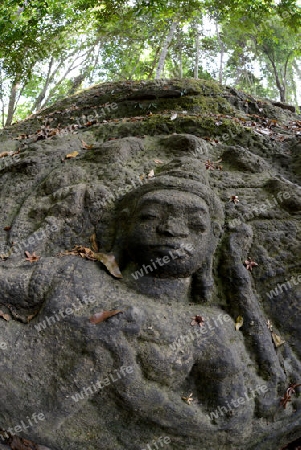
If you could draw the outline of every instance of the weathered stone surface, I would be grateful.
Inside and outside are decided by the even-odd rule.
[[[300,313],[301,285],[300,256],[301,211],[300,182],[300,117],[270,103],[209,82],[190,80],[165,80],[159,83],[105,84],[70,98],[24,122],[2,131],[0,152],[20,150],[20,154],[0,158],[1,216],[0,311],[11,316],[11,321],[0,320],[1,384],[0,429],[7,430],[25,424],[20,435],[55,450],[133,449],[160,448],[164,437],[169,441],[163,447],[179,450],[244,450],[280,450],[289,443],[301,437],[301,400],[299,387],[285,410],[279,403],[290,383],[301,383]],[[114,253],[124,278],[115,279],[101,263],[85,260],[77,256],[59,256],[60,252],[78,245],[91,247],[90,237],[95,233],[100,252]],[[96,325],[88,319],[94,313],[118,308],[124,312]],[[93,111],[113,102],[118,105],[91,123]],[[273,331],[286,342],[275,348],[267,320],[273,323]],[[24,250],[42,257],[36,262],[25,261]],[[43,139],[37,140],[42,123],[50,125]],[[203,326],[190,326],[194,316],[205,318]],[[250,258],[259,265],[248,271],[243,262]],[[244,318],[242,329],[234,330],[238,315]],[[45,420],[32,421],[33,414],[45,415]],[[58,122],[65,132],[54,136]],[[73,151],[80,153],[75,158],[65,159]],[[234,195],[239,197],[239,204],[228,200]],[[214,162],[211,170],[205,168],[209,161]],[[193,402],[184,401],[192,393]]]

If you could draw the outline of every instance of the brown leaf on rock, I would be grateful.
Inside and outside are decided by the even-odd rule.
[[[37,315],[39,311],[36,311],[35,313],[28,316],[27,317],[27,323],[28,323]]]
[[[2,152],[0,155],[0,159],[1,158],[12,155],[13,153],[14,152],[10,152],[4,151],[6,152]]]
[[[34,251],[31,255],[28,251],[25,251],[26,259],[26,260],[32,262],[30,263],[38,261],[41,257],[36,255]]]
[[[113,254],[98,253],[88,248],[83,246],[77,245],[71,251],[69,250],[59,254],[59,256],[64,256],[71,255],[80,256],[89,260],[94,261],[98,261],[104,264],[110,273],[116,278],[123,278],[118,265]]]
[[[223,160],[221,159],[220,159],[216,161],[211,161],[210,159],[205,162],[206,171],[207,170],[222,170],[222,166],[220,165],[216,165],[218,164]]]
[[[77,155],[78,157],[79,152],[75,151],[71,153],[66,155],[65,158],[66,159],[71,159],[76,157]]]
[[[100,251],[99,250],[96,236],[96,233],[93,233],[90,237],[91,246],[93,251],[96,252]]]
[[[82,148],[85,149],[89,150],[93,148],[93,144],[91,145],[87,144],[86,142],[82,140],[81,143],[82,141]]]
[[[123,278],[118,265],[116,261],[115,256],[112,254],[98,253],[94,254],[97,260],[103,263],[111,274],[116,278]]]
[[[238,331],[239,331],[239,330],[243,325],[244,321],[242,316],[238,316],[235,323],[235,330]]]
[[[94,252],[90,249],[83,246],[77,245],[71,250],[67,250],[64,252],[59,254],[59,256],[65,256],[69,255],[80,256],[89,260],[95,261],[97,260],[94,255]]]
[[[11,226],[6,226],[5,228],[4,226],[4,231],[10,231],[11,230]]]
[[[191,394],[193,393],[189,394],[189,396],[185,397],[187,396],[182,396],[181,399],[186,403],[189,405],[193,402],[193,394]]]
[[[197,315],[191,318],[193,319],[190,324],[191,326],[200,325],[198,326],[202,327],[204,323],[205,322],[203,317],[201,315]]]
[[[97,324],[102,322],[110,318],[111,317],[121,313],[123,313],[123,311],[121,310],[112,310],[110,311],[103,311],[99,313],[97,313],[90,317],[90,322],[94,324]]]
[[[20,153],[20,149],[16,150],[14,153],[13,151],[9,152],[4,152],[0,154],[0,158],[3,158],[5,156],[14,156],[19,154]]]
[[[273,327],[272,322],[268,319],[266,323],[269,330],[270,331],[272,332],[273,331]]]
[[[4,320],[9,321],[11,319],[10,315],[5,313],[1,310],[0,311],[0,318],[1,316]]]
[[[33,442],[24,438],[21,438],[15,435],[11,438],[11,440],[9,444],[11,448],[11,450],[39,450],[39,446]]]
[[[271,128],[273,126],[277,126],[277,120],[275,119],[269,119],[268,124],[269,128]]]
[[[297,384],[291,383],[287,389],[284,395],[281,399],[280,401],[280,405],[283,406],[284,409],[286,409],[287,403],[291,401],[291,396],[296,393],[295,390],[296,388],[301,386],[301,384]]]
[[[232,195],[229,200],[229,202],[233,202],[235,204],[239,203],[239,201],[238,196],[234,195]]]
[[[215,170],[215,166],[213,162],[211,160],[207,160],[205,164],[206,170]]]
[[[258,266],[258,264],[250,258],[246,260],[245,260],[244,264],[246,265],[246,269],[252,271],[252,267],[257,266]]]
[[[93,251],[91,249],[84,247],[78,246],[78,255],[82,257],[92,261],[96,261],[97,260],[95,256]]]
[[[272,337],[275,347],[277,348],[285,343],[285,342],[280,336],[273,332],[271,332]]]

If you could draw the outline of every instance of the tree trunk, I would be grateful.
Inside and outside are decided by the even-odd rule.
[[[45,99],[47,91],[54,80],[56,75],[58,74],[61,68],[65,65],[66,61],[63,57],[62,57],[57,65],[53,70],[53,66],[54,60],[52,57],[49,63],[49,66],[48,71],[44,85],[39,95],[35,101],[33,106],[32,107],[32,112],[36,110],[38,110],[44,107],[55,90],[51,89],[51,94],[50,96],[49,94],[45,101]],[[78,49],[75,49],[69,56],[68,58],[70,58],[78,53]],[[69,71],[64,75],[65,78],[69,72]],[[63,80],[61,80],[59,84],[61,84]],[[78,58],[77,56],[76,61]]]
[[[5,121],[5,108],[4,101],[3,88],[3,84],[2,71],[0,66],[0,92],[1,108],[1,127],[4,127]]]
[[[153,75],[153,73],[157,64],[158,58],[161,48],[161,46],[158,46],[155,53],[155,56],[152,63],[147,79],[149,80],[152,79]]]
[[[6,123],[5,121],[5,126],[9,126],[12,124],[14,112],[15,112],[16,100],[17,96],[17,92],[19,84],[17,79],[16,77],[14,81],[13,81],[10,94],[9,99],[8,109]]]
[[[284,102],[287,101],[287,73],[288,65],[290,58],[292,54],[292,52],[290,52],[287,57],[284,67],[283,78],[283,84],[284,92],[283,94],[285,99]]]
[[[196,50],[195,57],[194,75],[195,80],[196,79],[198,79],[199,64],[199,60],[200,42],[200,35],[198,31],[197,29],[197,31],[195,45],[195,52]]]
[[[71,95],[75,94],[75,93],[77,90],[81,85],[86,77],[86,72],[82,73],[73,79],[71,88],[70,88],[68,92],[68,96]]]
[[[57,89],[63,82],[66,79],[70,72],[71,72],[81,65],[82,64],[79,64],[75,66],[73,65],[78,58],[76,58],[76,60],[72,62],[72,63],[67,69],[63,75],[56,83],[53,88],[49,91],[47,98],[45,99],[43,104],[42,107],[45,107],[51,98],[52,98],[55,93]]]
[[[73,79],[71,88],[68,91],[67,95],[69,96],[75,94],[75,93],[81,86],[84,81],[97,65],[98,64],[99,56],[99,49],[96,53],[94,59],[90,63],[89,59],[90,57],[93,53],[95,49],[96,44],[86,53],[85,68],[83,63],[81,72],[78,76]]]
[[[179,19],[174,19],[171,25],[168,35],[165,40],[159,59],[158,65],[156,71],[156,75],[155,79],[159,79],[160,78],[163,71],[165,61],[167,54],[168,48],[171,42],[177,27],[179,23]]]
[[[221,85],[223,81],[223,61],[224,51],[222,50],[220,54],[220,59],[219,76],[219,81]]]
[[[43,101],[45,97],[47,90],[54,76],[55,75],[51,76],[51,72],[54,61],[54,58],[52,57],[49,63],[47,76],[43,87],[42,90],[36,99],[34,104],[32,108],[32,112],[33,112],[40,109]]]
[[[182,52],[183,51],[179,50],[179,78],[182,79],[183,77],[183,67],[182,56]]]
[[[280,101],[284,103],[286,103],[287,99],[286,98],[286,89],[284,85],[280,91]]]
[[[265,46],[264,45],[263,50],[264,52],[271,63],[273,70],[275,78],[277,88],[279,92],[280,98],[280,102],[285,103],[287,102],[286,83],[287,68],[292,52],[289,53],[285,62],[283,70],[283,77],[280,70],[280,75],[279,77],[279,72],[277,69],[275,62],[273,58],[270,54]]]
[[[284,84],[285,83],[282,83],[279,77],[279,76],[276,65],[273,59],[271,58],[269,58],[271,62],[273,69],[275,77],[276,85],[278,89],[280,97],[280,102],[286,103],[286,88]]]
[[[216,22],[216,28],[217,38],[219,43],[220,51],[220,55],[219,74],[219,81],[222,85],[223,79],[223,65],[224,49],[224,45],[221,39],[218,26],[218,22]]]

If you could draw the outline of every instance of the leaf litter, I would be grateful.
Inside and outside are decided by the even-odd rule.
[[[121,310],[112,310],[108,311],[104,311],[97,313],[90,317],[90,322],[94,324],[97,324],[102,322],[105,321],[111,317],[121,313],[123,313],[123,311]]]
[[[67,250],[59,254],[59,256],[64,256],[71,255],[80,256],[83,258],[93,261],[98,261],[102,263],[106,267],[110,274],[117,278],[123,278],[118,265],[115,258],[115,254],[111,254],[99,253],[95,252],[89,248],[80,245],[76,245],[72,250]]]

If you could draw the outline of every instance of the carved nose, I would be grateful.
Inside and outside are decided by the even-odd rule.
[[[180,221],[173,218],[169,218],[164,222],[162,224],[158,225],[157,230],[160,234],[162,234],[166,236],[181,237],[187,237],[189,234],[189,230],[187,226],[183,223],[180,222]]]

